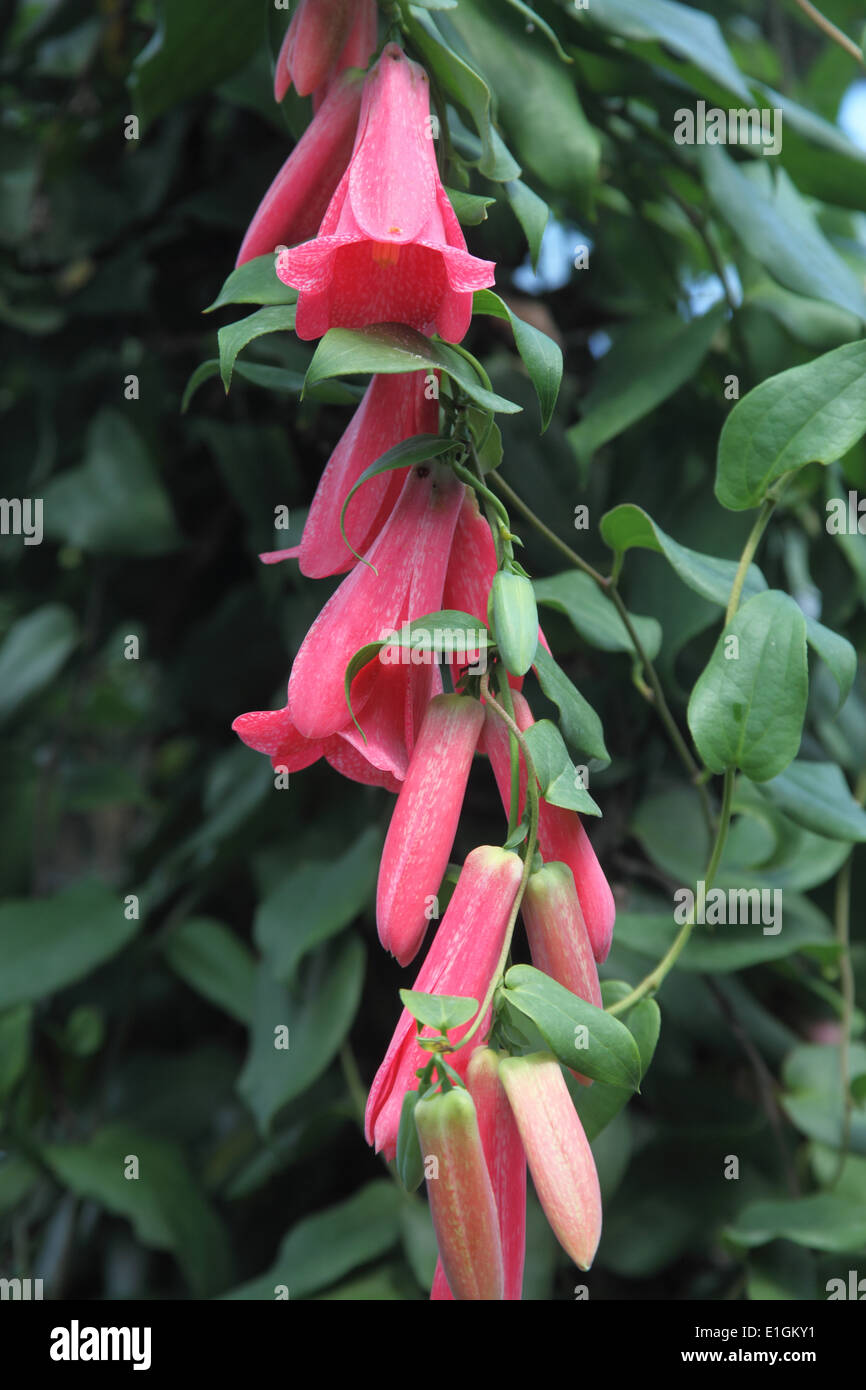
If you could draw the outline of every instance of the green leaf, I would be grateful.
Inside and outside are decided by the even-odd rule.
[[[191,987],[239,1022],[246,1023],[251,1020],[255,982],[255,962],[247,946],[223,923],[209,918],[193,918],[182,923],[167,936],[162,950],[171,968]]]
[[[641,1077],[641,1060],[637,1045],[628,1028],[618,1019],[576,996],[546,975],[530,966],[517,964],[509,969],[504,980],[506,1001],[534,1022],[550,1048],[562,1063],[595,1080],[634,1090],[639,1086]]]
[[[718,83],[751,103],[752,95],[723,38],[721,29],[714,17],[696,8],[668,0],[592,0],[585,13],[581,10],[576,11],[576,17],[602,27],[621,38],[635,44],[656,43],[686,61]],[[655,61],[655,54],[647,55],[650,61]]]
[[[500,297],[490,290],[476,291],[473,300],[473,312],[493,315],[510,323],[514,334],[515,344],[536,390],[541,415],[542,433],[547,429],[553,414],[562,379],[563,361],[561,349],[551,338],[513,313]]]
[[[296,309],[294,305],[280,305],[263,308],[243,319],[224,326],[218,332],[221,377],[227,394],[230,387],[235,360],[240,352],[254,339],[274,332],[294,330]]]
[[[497,0],[464,0],[440,27],[457,34],[470,51],[495,96],[498,114],[521,163],[538,177],[542,185],[585,206],[588,201],[587,190],[597,181],[600,152],[600,137],[583,112],[574,78],[548,46],[527,30],[519,16],[510,14]],[[519,169],[507,176],[514,179]]]
[[[527,31],[536,28],[543,33],[553,47],[558,57],[564,62],[569,64],[573,61],[563,48],[556,34],[550,25],[530,6],[522,0],[507,0],[508,3],[528,20]]]
[[[804,365],[765,379],[736,404],[727,419],[720,435],[715,492],[722,505],[735,510],[756,507],[772,484],[783,475],[815,461],[827,465],[843,457],[866,432],[866,341],[847,344]]]
[[[159,26],[150,41],[135,59],[129,83],[136,110],[143,123],[149,123],[173,106],[186,102],[198,93],[212,90],[221,81],[245,65],[255,52],[263,37],[261,12],[245,0],[221,0],[216,8],[207,0],[184,0],[183,4],[164,4],[161,9]]]
[[[607,651],[621,651],[635,656],[632,640],[616,607],[599,589],[596,583],[587,575],[572,569],[552,578],[535,582],[534,586],[537,602],[562,613],[567,617],[584,640],[594,647]],[[661,645],[662,635],[661,624],[654,618],[629,615],[647,656],[652,660],[657,656]]]
[[[400,1218],[406,1199],[394,1183],[381,1179],[370,1183],[344,1202],[302,1220],[283,1239],[276,1258],[268,1271],[225,1296],[229,1299],[259,1299],[273,1302],[277,1287],[287,1288],[290,1300],[301,1299],[333,1284],[349,1271],[379,1257],[400,1239]]]
[[[811,617],[806,617],[807,642],[825,663],[831,672],[838,686],[838,696],[837,709],[842,708],[850,692],[857,672],[857,651],[847,639]]]
[[[527,239],[532,267],[536,272],[545,229],[550,216],[549,205],[518,178],[504,183],[503,189],[513,212],[521,226]]]
[[[25,1071],[30,1053],[30,1035],[34,1009],[30,1003],[15,1005],[0,1012],[0,1102],[8,1095]]]
[[[447,42],[442,31],[431,17],[414,9],[403,16],[408,34],[440,87],[455,102],[469,112],[482,143],[482,153],[478,168],[487,178],[499,182],[516,179],[522,171],[494,130],[491,118],[491,94],[486,82]]]
[[[759,786],[760,793],[777,806],[793,821],[816,833],[830,838],[857,842],[866,840],[866,812],[853,797],[841,769],[836,764],[796,760],[779,775]]]
[[[262,1134],[267,1134],[278,1111],[315,1081],[333,1059],[352,1023],[360,1000],[364,968],[365,952],[361,940],[349,934],[335,953],[327,946],[310,958],[304,980],[290,992],[273,977],[267,960],[259,967],[249,1054],[238,1082],[238,1090],[252,1110]]]
[[[611,347],[595,370],[589,392],[581,403],[582,418],[566,432],[579,463],[590,460],[598,449],[654,410],[695,375],[725,319],[725,306],[716,306],[703,316],[688,322],[673,314],[646,316],[618,331]]]
[[[276,275],[274,253],[268,253],[246,262],[231,272],[215,300],[203,312],[210,313],[228,304],[247,303],[265,306],[272,305],[291,305],[296,303],[298,295],[297,290],[284,284]]]
[[[805,621],[802,612],[788,595],[773,589],[752,598],[739,609],[718,640],[709,662],[696,683],[688,705],[688,722],[699,753],[711,771],[719,773],[728,768],[739,768],[755,782],[764,782],[777,775],[793,760],[799,747],[808,694]]]
[[[351,684],[358,672],[388,646],[408,651],[462,658],[466,654],[484,653],[490,645],[489,633],[480,620],[459,610],[442,610],[407,622],[387,640],[377,640],[367,644],[354,654],[346,668],[344,683],[347,705],[353,719],[351,700]]]
[[[228,1244],[223,1227],[188,1170],[181,1150],[171,1143],[119,1125],[99,1129],[86,1144],[48,1145],[39,1154],[61,1184],[79,1197],[86,1198],[131,1222],[137,1237],[147,1248],[173,1252],[195,1298],[206,1298],[220,1292],[229,1274]],[[138,1159],[138,1177],[125,1176],[132,1156]]]
[[[866,1243],[866,1211],[862,1204],[831,1192],[823,1192],[800,1197],[750,1203],[739,1213],[735,1222],[725,1232],[726,1236],[738,1244],[749,1248],[766,1244],[774,1239],[786,1239],[812,1249],[833,1252],[859,1251]]]
[[[605,746],[602,726],[599,717],[546,650],[539,643],[534,662],[534,668],[544,694],[559,708],[563,735],[574,752],[587,755],[603,766],[609,764],[610,757]]]
[[[592,1142],[627,1104],[632,1094],[631,1089],[595,1081],[591,1088],[577,1083],[569,1087],[587,1138]],[[661,1017],[659,1007],[654,999],[644,998],[619,1017],[634,1037],[640,1057],[642,1079],[646,1075],[653,1057],[660,1031]],[[631,990],[631,986],[622,981],[605,981],[602,985],[602,996],[605,1007],[625,997]]]
[[[254,939],[266,958],[275,979],[290,984],[295,980],[300,962],[310,950],[322,944],[346,928],[367,908],[373,897],[383,834],[378,826],[371,826],[342,853],[325,862],[300,863],[291,869],[259,904],[254,923]]]
[[[0,722],[4,721],[20,707],[49,685],[62,668],[80,638],[74,613],[63,605],[51,603],[40,606],[12,625],[0,646]]]
[[[125,918],[123,897],[95,880],[77,883],[50,898],[6,902],[0,906],[0,957],[5,963],[0,979],[0,1009],[22,1002],[42,999],[84,977],[124,947],[139,929],[141,922]]]
[[[856,275],[828,241],[812,213],[782,168],[778,170],[774,179],[767,161],[735,162],[717,146],[703,146],[701,155],[704,179],[708,193],[717,210],[746,249],[779,283],[806,297],[825,300],[866,320],[866,293]]]
[[[473,226],[478,225],[487,220],[487,208],[496,203],[496,199],[472,194],[463,191],[446,188],[446,192],[450,202],[461,225]]]
[[[50,481],[44,491],[45,531],[68,544],[95,553],[143,556],[163,554],[178,549],[183,541],[176,527],[170,503],[139,433],[119,411],[105,407],[97,413],[86,434],[85,461],[81,467],[65,470]]]
[[[431,340],[405,325],[379,324],[362,330],[332,328],[321,338],[309,367],[305,381],[305,389],[324,380],[347,373],[380,373],[391,374],[422,370],[429,372],[436,370],[445,371],[472,400],[486,409],[511,414],[520,412],[521,407],[485,389],[465,358],[446,344]]]
[[[791,1122],[803,1133],[838,1150],[845,1140],[844,1110],[839,1051],[838,1047],[805,1044],[794,1049],[785,1060],[782,1073],[783,1091],[780,1098],[782,1107]],[[866,1155],[866,1112],[856,1105],[851,1115],[850,1149],[855,1154]],[[852,1077],[866,1072],[866,1046],[861,1042],[853,1042],[850,1050],[849,1073]]]
[[[403,1098],[396,1150],[396,1169],[402,1185],[407,1192],[414,1192],[423,1180],[424,1168],[419,1139],[415,1122],[415,1108],[420,1098],[419,1090],[406,1091]]]
[[[726,915],[732,916],[735,910],[738,920],[707,925],[699,921],[677,962],[677,968],[682,971],[715,974],[742,970],[770,961],[779,960],[803,949],[826,946],[833,939],[826,918],[805,900],[779,890],[760,889],[746,887],[744,879],[742,886],[712,889],[696,902],[699,917],[715,916],[713,904],[722,900],[711,893],[724,894]],[[680,914],[675,920],[672,909],[654,914],[634,912],[618,913],[616,926],[617,944],[650,960],[662,959],[681,929],[688,900],[676,899]],[[766,916],[766,936],[761,912]]]
[[[706,555],[690,549],[673,540],[643,509],[632,504],[621,504],[605,514],[601,519],[600,530],[603,540],[616,552],[618,572],[620,556],[633,547],[645,548],[663,555],[684,584],[707,600],[723,608],[727,607],[738,566],[737,562]],[[766,581],[755,564],[749,566],[742,592],[743,601],[767,589]]]
[[[524,735],[534,763],[542,796],[546,802],[582,813],[601,816],[601,811],[586,789],[570,757],[562,736],[556,726],[548,720],[539,720],[526,729]]]
[[[385,472],[412,466],[442,456],[455,448],[455,442],[452,437],[429,434],[421,434],[410,437],[391,448],[365,468],[347,495],[342,505],[340,517],[341,531],[345,540],[345,512],[352,498],[361,486],[370,479]],[[357,554],[346,539],[347,548],[360,559]]]
[[[404,1006],[415,1019],[422,1024],[444,1032],[457,1027],[473,1018],[478,1009],[478,1001],[467,997],[430,994],[413,990],[401,989],[399,993]]]

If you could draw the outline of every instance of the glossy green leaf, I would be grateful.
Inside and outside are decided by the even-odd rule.
[[[751,93],[724,40],[721,29],[713,16],[697,8],[670,0],[591,0],[585,11],[578,9],[575,14],[578,18],[600,26],[620,38],[636,44],[654,43],[660,45],[708,76],[714,81],[751,103]]]
[[[518,179],[507,181],[503,186],[504,192],[514,214],[521,226],[527,239],[532,267],[536,271],[544,232],[550,217],[550,209],[547,203],[522,181]]]
[[[396,1153],[396,1169],[402,1185],[407,1192],[414,1192],[420,1185],[424,1176],[424,1166],[415,1119],[415,1108],[420,1097],[419,1090],[406,1091],[403,1098],[400,1121],[398,1129]],[[404,995],[412,992],[403,990]]]
[[[611,761],[605,745],[602,726],[599,717],[547,651],[539,644],[536,653],[534,667],[541,687],[547,697],[559,707],[562,732],[572,751],[589,756],[601,765],[606,765]]]
[[[617,559],[633,547],[645,548],[663,555],[682,581],[691,589],[709,601],[723,608],[727,606],[738,567],[737,562],[702,554],[682,545],[667,534],[643,509],[632,504],[621,504],[605,514],[601,519],[600,530],[603,540],[617,553]],[[743,587],[743,601],[766,589],[766,581],[757,566],[750,565]]]
[[[746,1206],[726,1232],[728,1238],[745,1247],[761,1246],[775,1239],[786,1239],[815,1250],[835,1252],[858,1251],[866,1244],[866,1211],[862,1204],[831,1192],[823,1192],[798,1197],[758,1202]]]
[[[542,796],[547,803],[587,814],[601,816],[601,811],[588,792],[570,757],[561,733],[553,723],[547,720],[538,720],[523,733],[535,767]]]
[[[693,894],[697,921],[688,943],[678,959],[677,968],[687,972],[725,973],[746,969],[762,963],[783,959],[799,950],[827,946],[832,940],[832,932],[825,917],[807,901],[779,889],[749,887],[745,878],[735,887],[687,890]],[[628,912],[617,914],[616,943],[650,960],[661,959],[671,947],[685,920],[690,901],[682,889],[676,890],[669,912],[648,913]]]
[[[688,706],[688,722],[698,751],[710,770],[718,773],[728,768],[741,768],[753,781],[762,782],[778,775],[793,760],[799,748],[808,693],[805,620],[799,608],[787,594],[774,590],[754,596],[738,610],[719,638],[709,662],[696,683]]]
[[[553,1052],[562,1063],[593,1079],[633,1090],[639,1086],[641,1077],[641,1058],[636,1042],[625,1024],[611,1015],[574,995],[551,978],[530,966],[517,964],[509,969],[504,979],[505,996],[508,1003],[532,1020]]]
[[[446,192],[458,219],[461,225],[470,226],[478,225],[487,220],[487,208],[495,204],[496,199],[467,193],[463,191],[448,188]]]
[[[276,275],[274,254],[268,253],[244,263],[230,273],[216,299],[203,312],[210,313],[226,305],[238,303],[263,305],[291,305],[297,302],[298,290],[284,284]]]
[[[151,122],[170,108],[214,87],[249,61],[263,37],[261,13],[246,0],[222,0],[216,9],[206,0],[186,0],[183,4],[166,4],[161,7],[160,22],[150,41],[135,58],[130,83],[136,111],[144,122]]]
[[[796,760],[778,776],[760,785],[759,791],[792,820],[817,834],[831,838],[858,842],[866,839],[866,812],[853,797],[843,774],[837,764]]]
[[[845,1136],[844,1111],[839,1051],[838,1047],[804,1044],[794,1049],[785,1060],[782,1073],[783,1090],[779,1100],[789,1120],[804,1134],[838,1150]],[[851,1113],[850,1148],[854,1154],[866,1155],[866,1112],[856,1105]],[[866,1046],[856,1040],[850,1048],[849,1071],[852,1077],[866,1072]]]
[[[275,332],[294,330],[296,309],[294,304],[264,307],[243,319],[224,326],[218,332],[221,377],[226,391],[230,388],[235,361],[240,352],[254,339]]]
[[[490,289],[475,292],[472,312],[493,315],[509,322],[514,333],[515,344],[536,390],[541,414],[542,433],[546,430],[552,417],[561,383],[563,366],[562,352],[557,343],[538,329],[521,319]]]
[[[570,570],[552,578],[535,582],[534,587],[538,603],[562,613],[567,617],[584,640],[600,650],[624,652],[635,655],[632,640],[616,607],[599,589],[594,580],[577,570]],[[658,655],[662,638],[662,627],[655,618],[630,615],[631,621],[647,655],[651,661]]]
[[[767,378],[740,400],[729,414],[720,436],[716,480],[716,495],[723,506],[738,510],[758,506],[774,482],[787,473],[815,461],[828,465],[845,455],[866,432],[866,340],[845,345],[806,364]]]
[[[363,330],[331,328],[320,341],[306,375],[305,389],[329,378],[351,373],[401,373],[411,371],[445,371],[467,396],[485,409],[512,414],[520,411],[521,407],[485,389],[467,361],[447,344],[431,340],[403,324],[379,324]]]
[[[415,1019],[422,1024],[439,1030],[443,1032],[457,1027],[473,1018],[478,1009],[478,1001],[467,997],[432,994],[402,988],[399,992],[404,1006]]]

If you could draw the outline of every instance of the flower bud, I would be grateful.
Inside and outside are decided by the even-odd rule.
[[[468,1091],[461,1088],[420,1100],[415,1107],[415,1118],[427,1182],[427,1192],[443,1270],[453,1297],[458,1300],[503,1300],[504,1276],[497,1210],[478,1125],[474,1103]]]
[[[491,609],[496,641],[507,670],[515,676],[524,676],[532,664],[538,644],[538,617],[535,597],[531,581],[523,575],[508,571],[499,571],[494,577],[491,589]]]
[[[379,870],[376,909],[380,941],[404,966],[412,960],[421,944],[449,860],[484,711],[480,703],[463,695],[440,695],[430,701],[389,826]]]
[[[584,1270],[591,1266],[600,1238],[602,1221],[601,1194],[593,1155],[556,1059],[550,1053],[537,1053],[504,1059],[498,1071],[517,1123],[536,1191],[551,1228],[566,1252]]]
[[[574,994],[598,1007],[602,1005],[598,973],[572,872],[567,864],[552,861],[530,876],[522,903],[522,908],[533,964]]]

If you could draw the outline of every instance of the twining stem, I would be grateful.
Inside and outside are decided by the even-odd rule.
[[[743,550],[733,584],[725,617],[725,627],[729,624],[738,609],[746,577],[760,541],[778,499],[767,497],[764,501]]]
[[[666,954],[651,972],[625,997],[608,1008],[607,1012],[618,1015],[630,1009],[642,998],[656,992],[687,944],[695,924],[694,903],[690,918],[686,921]],[[704,878],[705,892],[709,892],[716,875],[727,838],[730,823],[734,784],[734,769],[728,769],[724,776],[723,797],[717,832]]]
[[[854,42],[825,16],[808,0],[795,0],[799,8],[834,42],[842,48],[862,66],[866,68],[866,60],[863,53]]]
[[[502,950],[484,998],[474,1021],[455,1049],[463,1048],[480,1028],[503,976],[518,915],[531,872],[537,842],[539,809],[539,793],[536,771],[526,740],[515,721],[489,692],[489,673],[485,673],[481,682],[481,697],[490,708],[502,720],[518,743],[525,759],[527,772],[527,799],[529,810],[529,825],[523,871],[506,928]]]
[[[491,475],[497,487],[515,508],[562,554],[577,568],[588,575],[614,604],[627,631],[643,670],[652,695],[652,702],[684,767],[697,790],[708,831],[712,834],[714,828],[708,793],[702,778],[702,773],[691,753],[669,707],[653,664],[645,650],[614,580],[604,576],[561,540],[532,510],[497,472]]]
[[[853,1099],[851,1088],[850,1062],[851,1032],[855,1001],[855,981],[850,952],[850,898],[853,848],[836,878],[834,919],[836,940],[840,948],[839,967],[842,1002],[840,1051],[840,1069],[843,1100],[843,1126],[837,1168],[830,1186],[834,1186],[841,1176],[849,1152],[852,1126]],[[866,799],[866,772],[858,780],[854,795],[861,805]]]

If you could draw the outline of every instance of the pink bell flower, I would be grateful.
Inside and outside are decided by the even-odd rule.
[[[499,959],[522,872],[522,862],[516,854],[493,846],[480,846],[468,854],[455,889],[413,988],[424,993],[467,996],[482,1002]],[[404,1093],[418,1088],[417,1070],[427,1064],[430,1054],[417,1045],[415,1019],[405,1008],[371,1087],[367,1103],[365,1129],[367,1140],[390,1159],[395,1155]],[[448,1031],[451,1042],[456,1044],[472,1024],[468,1023]],[[470,1060],[460,1051],[452,1059],[459,1073]],[[482,1032],[489,1024],[490,1009],[481,1025]]]
[[[602,1222],[601,1194],[594,1158],[556,1058],[545,1052],[518,1057],[503,1059],[498,1070],[519,1130],[537,1195],[551,1228],[564,1249],[582,1270],[590,1268],[600,1239]]]
[[[337,81],[266,192],[248,227],[236,260],[237,267],[260,255],[276,253],[277,247],[303,242],[315,234],[351,157],[360,110],[363,83],[359,76],[348,74]]]
[[[365,554],[383,528],[400,495],[409,469],[398,469],[372,477],[358,489],[346,509],[344,524],[351,550],[340,529],[340,516],[345,499],[366,468],[394,446],[417,434],[438,432],[438,400],[428,398],[425,374],[415,373],[373,376],[361,403],[331,456],[319,482],[298,547],[259,556],[266,564],[297,557],[302,574],[315,579],[352,570],[357,562],[357,554]]]
[[[448,864],[478,737],[484,720],[484,706],[470,697],[443,694],[430,701],[389,826],[379,869],[376,905],[377,922],[380,942],[406,967],[417,953],[427,929],[430,913]]]
[[[345,690],[345,671],[353,655],[361,648],[400,628],[407,621],[439,610],[454,529],[464,490],[449,468],[433,463],[413,468],[407,476],[397,505],[365,558],[369,563],[356,565],[322,609],[300,647],[289,679],[289,702],[296,728],[307,739],[321,740],[344,728],[348,715]],[[363,709],[381,681],[388,665],[374,657],[354,678],[351,688],[352,708],[363,728]]]
[[[610,950],[616,910],[612,892],[578,814],[570,810],[546,803],[540,802],[538,842],[544,861],[561,861],[571,869],[584,919],[596,961],[603,964]],[[489,711],[479,746],[489,755],[504,807],[508,808],[511,794],[510,739],[505,723]],[[522,732],[534,722],[528,703],[520,691],[513,694],[516,723]],[[522,815],[525,798],[526,771],[521,758],[520,811]]]
[[[334,326],[357,328],[384,322],[403,323],[427,334],[435,330],[448,341],[460,341],[471,320],[473,292],[494,284],[494,264],[469,255],[463,234],[438,174],[429,115],[429,81],[423,69],[391,42],[367,76],[353,154],[314,240],[281,252],[276,263],[279,278],[299,291],[296,330],[301,339],[315,339]]]

